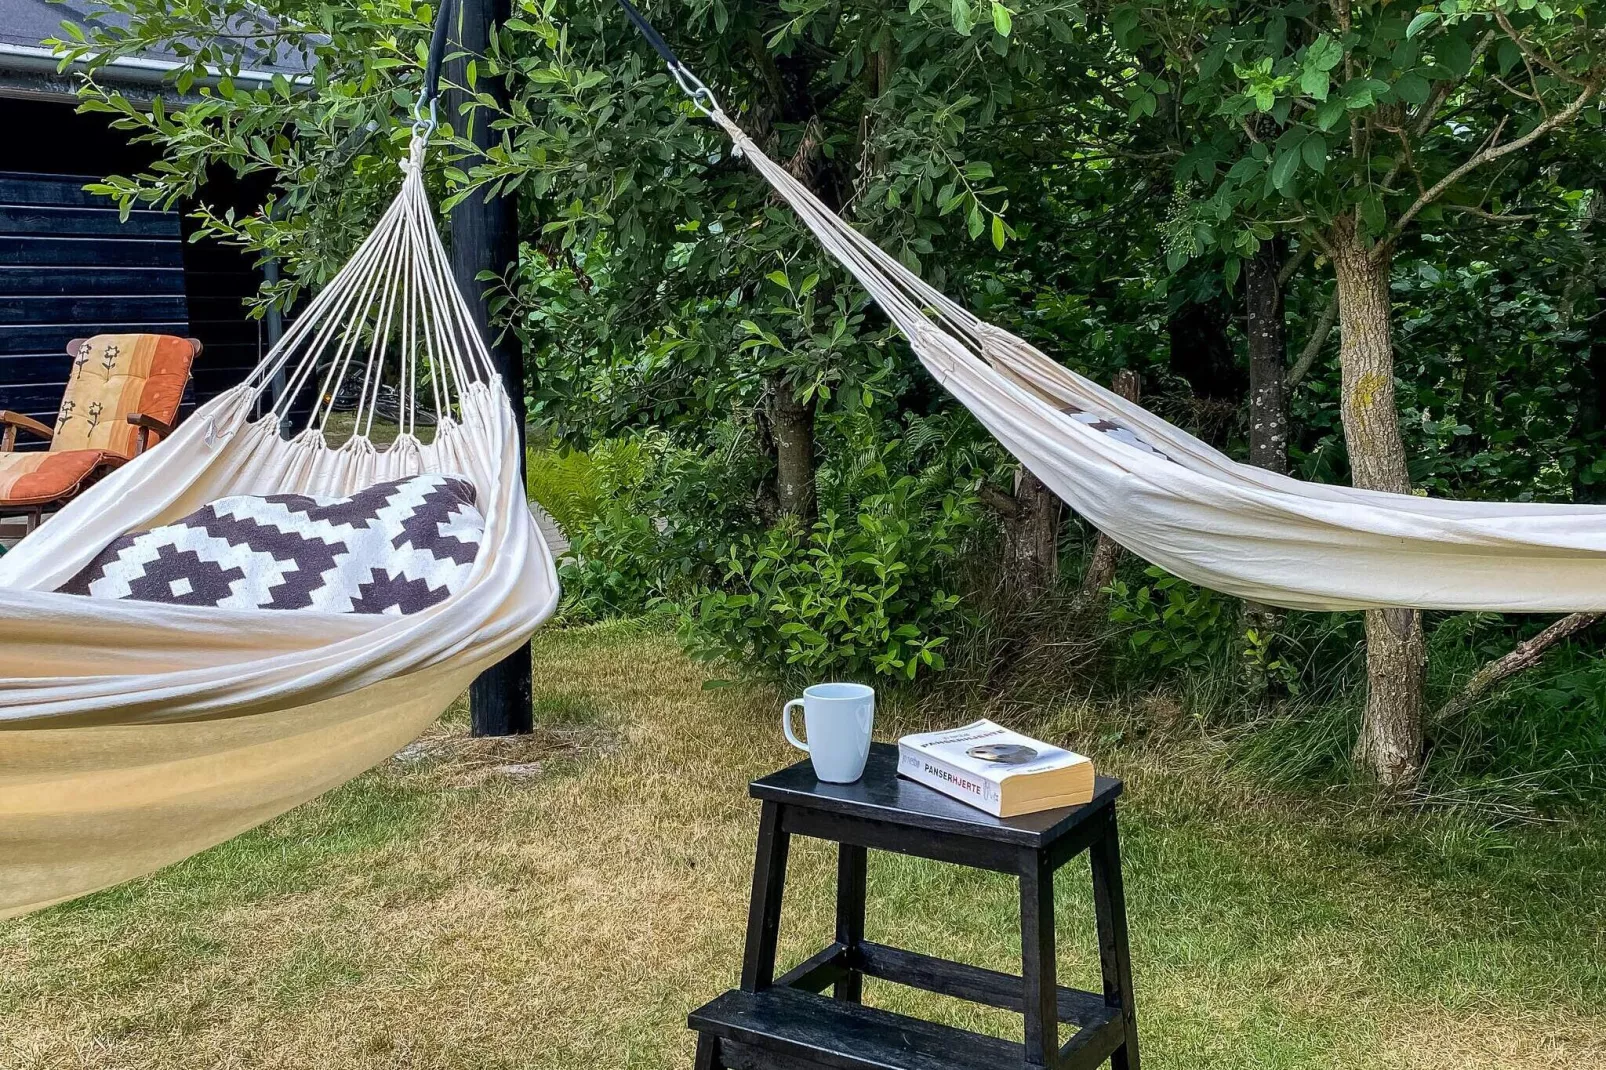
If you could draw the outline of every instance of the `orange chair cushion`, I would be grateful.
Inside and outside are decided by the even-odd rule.
[[[59,412],[51,452],[101,450],[126,458],[133,456],[140,431],[127,422],[127,416],[138,412],[171,424],[176,417],[193,360],[194,346],[186,339],[168,335],[134,334],[126,335],[99,335],[84,341],[73,355],[72,371]]]
[[[86,479],[105,467],[115,467],[125,459],[102,450],[81,448],[81,450],[17,453],[0,451],[0,505],[15,506],[47,504],[72,495]]]

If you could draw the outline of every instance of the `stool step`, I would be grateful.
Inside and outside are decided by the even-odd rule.
[[[784,987],[773,987],[758,993],[731,990],[688,1016],[691,1029],[721,1039],[719,1066],[743,1070],[830,1068],[837,1070],[1019,1070],[1024,1064],[1024,1047],[1017,1043]],[[1076,1058],[1074,1064],[1093,1065]]]

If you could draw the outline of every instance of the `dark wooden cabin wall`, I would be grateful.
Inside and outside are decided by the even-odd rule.
[[[71,103],[51,100],[0,100],[0,109],[13,133],[8,142],[28,150],[0,152],[0,299],[0,405],[53,423],[70,363],[64,348],[70,338],[104,332],[155,331],[195,336],[205,344],[186,401],[186,410],[241,382],[267,346],[260,322],[247,317],[243,300],[256,292],[261,276],[249,255],[212,241],[190,242],[195,224],[182,212],[136,212],[122,224],[113,205],[83,192],[82,185],[109,174],[136,171],[151,162],[149,146],[132,145],[99,116],[76,114]],[[202,194],[213,206],[251,210],[255,193],[224,178],[203,187]]]
[[[188,239],[196,224],[186,217],[184,226],[183,263],[191,333],[205,344],[203,356],[194,368],[193,383],[197,400],[206,400],[240,383],[256,365],[268,347],[263,320],[248,316],[244,300],[257,292],[262,277],[251,256],[236,248],[213,241],[192,242]]]
[[[180,217],[176,212],[136,212],[122,222],[115,206],[82,190],[92,176],[0,172],[0,406],[53,423],[72,364],[66,348],[70,339],[101,333],[145,332],[189,335]]]

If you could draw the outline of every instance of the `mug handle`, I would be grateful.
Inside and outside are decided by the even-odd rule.
[[[793,708],[804,704],[804,699],[793,699],[784,704],[782,714],[782,724],[784,733],[788,741],[795,747],[805,752],[809,752],[809,747],[794,734],[790,717]]]

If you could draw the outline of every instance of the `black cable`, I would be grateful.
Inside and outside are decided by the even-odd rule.
[[[439,80],[447,43],[449,24],[455,13],[458,0],[441,0],[434,23],[419,105],[420,109],[427,111],[439,95]]]
[[[618,0],[626,15],[648,42],[672,70],[681,70],[685,69],[678,57],[658,32],[635,5],[629,0]]]
[[[686,67],[667,43],[631,0],[617,0],[627,17],[664,61],[672,77],[703,114],[712,116],[720,114],[719,105],[711,90]]]

